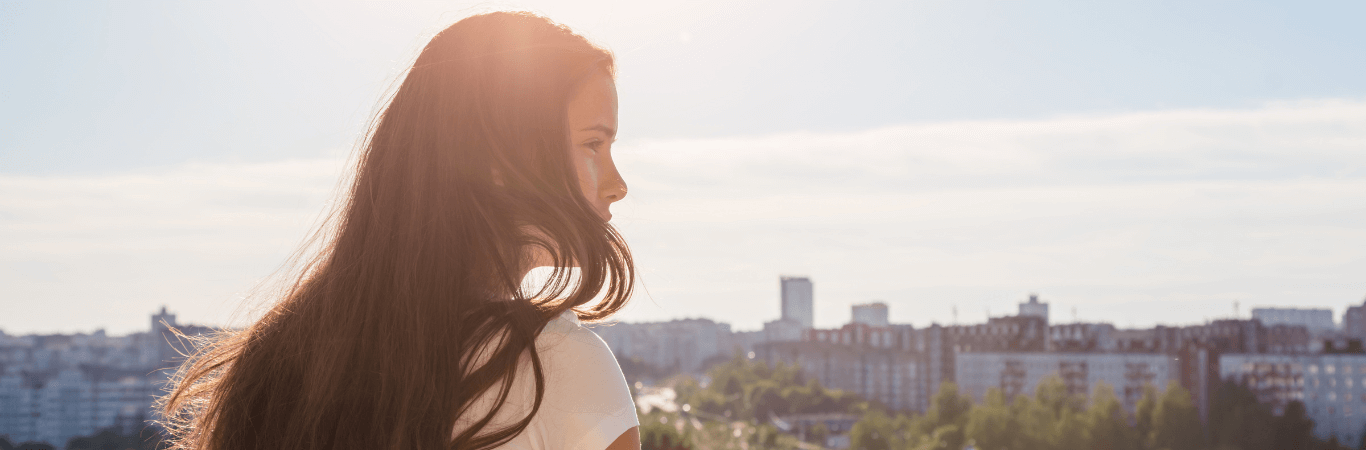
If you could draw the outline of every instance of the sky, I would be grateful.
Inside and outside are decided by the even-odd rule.
[[[346,162],[369,117],[429,36],[464,15],[492,8],[536,9],[612,49],[618,57],[621,136],[613,152],[632,193],[614,208],[617,224],[635,251],[643,285],[621,321],[706,317],[751,330],[778,316],[778,275],[809,275],[815,283],[817,327],[845,324],[851,304],[885,300],[896,323],[968,323],[1014,312],[1014,305],[1035,291],[1052,304],[1054,321],[1107,321],[1123,327],[1195,322],[1247,313],[1258,306],[1343,308],[1366,300],[1366,30],[1358,25],[1366,6],[1356,2],[763,2],[398,2],[66,3],[6,1],[0,7],[0,202],[0,329],[8,333],[144,330],[150,313],[165,305],[184,322],[239,325],[252,316],[241,300],[295,249],[344,182]]]

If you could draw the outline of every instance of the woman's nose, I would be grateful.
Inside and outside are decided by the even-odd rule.
[[[626,196],[628,189],[626,184],[613,163],[607,178],[599,189],[601,197],[610,203],[618,201]]]

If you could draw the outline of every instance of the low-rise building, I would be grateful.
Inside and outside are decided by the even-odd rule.
[[[152,406],[156,396],[161,394],[170,370],[179,364],[186,343],[176,338],[172,328],[191,336],[213,332],[212,328],[180,324],[164,309],[153,317],[151,331],[122,336],[108,336],[102,331],[88,334],[58,335],[1,336],[0,343],[0,433],[13,442],[36,441],[62,446],[72,437],[88,435],[112,427],[126,434],[133,434],[143,429],[153,417]]]
[[[870,327],[860,324],[851,324],[835,333],[830,330],[810,330],[823,338],[816,340],[769,342],[756,345],[756,359],[775,365],[779,363],[799,366],[805,378],[817,380],[826,387],[845,390],[856,393],[867,399],[878,401],[894,410],[923,410],[927,403],[924,368],[921,362],[921,354],[906,350],[894,339],[895,333],[885,327]]]
[[[622,323],[594,326],[593,330],[606,342],[618,358],[636,358],[656,369],[686,373],[698,373],[707,369],[706,362],[715,358],[728,357],[735,349],[729,324],[715,322],[708,319],[680,319],[666,322]]]
[[[1364,300],[1362,305],[1350,306],[1344,312],[1342,323],[1344,333],[1349,336],[1359,338],[1366,338],[1366,300]]]
[[[872,302],[870,303],[853,305],[851,313],[852,322],[865,324],[871,326],[885,327],[889,325],[889,320],[888,305],[883,302]]]
[[[1290,401],[1297,400],[1304,402],[1306,413],[1315,421],[1314,434],[1321,439],[1337,438],[1338,442],[1349,443],[1360,442],[1366,425],[1366,354],[1225,354],[1219,357],[1219,371],[1222,378],[1243,384],[1253,391],[1261,402],[1272,407],[1274,413],[1279,414]]]
[[[1179,363],[1176,357],[1163,354],[1127,353],[980,352],[959,354],[956,361],[957,380],[961,391],[971,395],[978,401],[983,401],[988,390],[998,388],[1009,398],[1019,395],[1032,395],[1039,382],[1049,375],[1060,377],[1070,393],[1076,395],[1090,395],[1097,384],[1103,382],[1111,386],[1124,406],[1131,412],[1141,397],[1145,386],[1150,385],[1160,389],[1179,377]]]
[[[1287,308],[1266,307],[1262,308],[1253,308],[1252,317],[1266,325],[1282,325],[1303,326],[1312,333],[1327,333],[1337,330],[1331,309],[1323,308]]]

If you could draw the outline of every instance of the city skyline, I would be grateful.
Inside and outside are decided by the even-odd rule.
[[[850,312],[847,319],[832,326],[817,326],[803,323],[801,318],[784,317],[782,312],[756,329],[736,328],[730,323],[710,317],[678,317],[657,321],[624,321],[617,317],[609,320],[603,325],[627,324],[644,325],[701,320],[716,324],[734,332],[766,334],[775,325],[787,333],[801,334],[813,330],[832,330],[856,324],[874,327],[908,327],[912,329],[939,326],[970,326],[989,322],[993,319],[1030,316],[1041,317],[1044,323],[1052,325],[1083,325],[1100,324],[1113,326],[1118,330],[1150,328],[1154,326],[1199,326],[1222,320],[1257,320],[1268,326],[1277,325],[1304,326],[1310,334],[1334,333],[1359,334],[1366,336],[1366,317],[1354,310],[1366,310],[1366,297],[1358,304],[1344,305],[1340,314],[1336,307],[1293,307],[1266,305],[1245,309],[1247,313],[1218,317],[1204,318],[1199,321],[1177,321],[1153,324],[1143,327],[1127,327],[1112,321],[1084,321],[1052,316],[1049,312],[1051,302],[1037,293],[1031,293],[1015,302],[1014,309],[987,315],[976,321],[969,319],[941,323],[932,322],[918,326],[913,323],[890,320],[888,303],[878,300],[847,305]],[[152,313],[152,327],[147,329],[135,329],[121,333],[112,333],[103,328],[57,332],[11,333],[0,327],[0,337],[87,335],[85,336],[129,336],[161,329],[158,322],[168,320],[172,324],[177,323],[177,313],[164,305]],[[221,327],[220,324],[178,321],[183,325],[199,332]],[[784,284],[791,280],[804,283],[809,290],[813,283],[808,276],[784,275],[779,277]],[[777,300],[780,311],[792,301],[780,295]],[[835,320],[827,317],[825,323]],[[784,322],[791,322],[792,329]]]
[[[1273,411],[1281,411],[1292,400],[1302,401],[1307,415],[1316,423],[1315,436],[1355,443],[1364,420],[1352,414],[1358,400],[1366,405],[1366,393],[1353,389],[1358,373],[1366,390],[1366,320],[1360,313],[1366,305],[1350,307],[1343,330],[1331,325],[1327,309],[1260,308],[1252,312],[1260,318],[1216,321],[1190,326],[1121,329],[1109,324],[1051,323],[1048,301],[1033,294],[1017,304],[1017,314],[994,317],[984,323],[916,327],[888,322],[886,303],[853,304],[853,320],[839,328],[813,328],[802,322],[813,280],[789,275],[778,278],[787,294],[773,301],[788,310],[783,318],[767,322],[761,331],[733,330],[729,324],[700,319],[590,325],[610,347],[642,396],[658,391],[642,387],[676,375],[693,376],[746,359],[792,367],[822,386],[878,402],[896,412],[924,412],[941,381],[954,381],[962,394],[980,404],[992,388],[1008,396],[1029,395],[1051,377],[1071,394],[1086,395],[1108,385],[1124,409],[1134,414],[1146,389],[1178,385],[1191,395],[1193,413],[1206,417],[1223,380],[1250,383],[1251,393]],[[163,308],[151,315],[147,329],[124,336],[96,334],[0,336],[0,408],[11,413],[0,416],[0,436],[15,442],[33,440],[59,443],[111,427],[123,435],[134,435],[154,416],[152,400],[183,353],[171,327],[193,336],[214,333],[214,329],[179,322],[176,313]]]

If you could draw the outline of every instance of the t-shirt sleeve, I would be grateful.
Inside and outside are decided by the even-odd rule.
[[[630,390],[615,357],[604,341],[589,329],[577,326],[566,334],[558,336],[544,346],[540,345],[546,378],[546,388],[538,423],[548,443],[556,443],[553,447],[576,450],[603,450],[623,433],[639,424]]]

